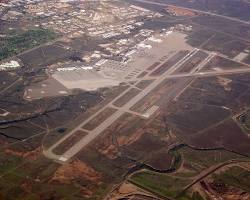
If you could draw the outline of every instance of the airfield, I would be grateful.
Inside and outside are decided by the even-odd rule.
[[[160,109],[160,105],[155,105],[151,98],[157,94],[157,90],[169,80],[173,79],[177,79],[177,84],[162,97],[165,103],[170,102],[177,99],[190,85],[194,79],[205,77],[211,77],[221,75],[227,75],[245,72],[250,72],[249,66],[245,65],[245,68],[235,69],[225,69],[205,70],[212,60],[216,58],[217,54],[213,52],[207,52],[203,50],[189,46],[186,42],[185,34],[176,31],[170,33],[153,36],[155,41],[144,42],[144,45],[150,45],[151,48],[142,50],[141,48],[131,56],[129,61],[125,64],[123,68],[119,68],[118,65],[104,64],[98,67],[99,71],[94,73],[111,74],[107,79],[114,80],[114,87],[119,81],[125,83],[129,86],[117,96],[112,99],[109,103],[101,108],[92,115],[85,119],[75,128],[59,140],[46,150],[44,150],[44,155],[59,162],[66,162],[76,155],[84,148],[89,145],[109,127],[121,118],[125,114],[131,114],[139,117],[145,120],[152,117]],[[89,72],[80,69],[69,73],[72,82],[76,80],[77,87],[88,90],[89,87],[94,87],[100,87],[99,83],[89,76]],[[69,80],[63,81],[57,77],[56,79],[63,85],[69,89],[72,85]],[[82,77],[82,81],[74,78],[74,74]],[[61,155],[53,152],[60,148]],[[91,82],[97,82],[95,86]]]
[[[58,69],[50,73],[50,78],[44,82],[38,84],[41,85],[33,85],[26,89],[25,98],[30,99],[38,99],[44,97],[48,97],[58,95],[68,95],[72,89],[80,89],[86,91],[94,91],[101,88],[117,86],[123,82],[129,82],[134,80],[138,77],[147,72],[147,68],[160,62],[164,61],[169,57],[181,49],[190,50],[193,48],[184,42],[186,35],[180,32],[171,33],[173,31],[161,31],[163,32],[154,35],[134,46],[125,56],[129,59],[123,62],[113,60],[103,59],[89,68],[80,63],[65,64]],[[40,86],[49,85],[49,90]]]
[[[249,15],[250,4],[239,0],[236,7],[233,0],[216,0],[212,1],[132,0],[121,1],[49,0],[10,0],[0,4],[0,43],[5,47],[0,50],[1,67],[0,94],[0,199],[19,200],[100,200],[148,200],[219,200],[223,199],[238,200],[248,200],[250,196],[250,75],[250,36]]]

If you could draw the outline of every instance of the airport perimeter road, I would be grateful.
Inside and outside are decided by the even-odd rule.
[[[249,25],[250,25],[250,22],[227,16],[214,13],[206,11],[199,10],[185,7],[181,6],[177,6],[172,4],[164,3],[155,2],[151,1],[143,0],[134,0],[132,1],[139,2],[149,4],[157,5],[162,6],[172,6],[177,8],[181,8],[195,12],[209,15],[219,17],[233,21],[243,23]]]
[[[93,130],[87,132],[89,133],[69,149],[62,155],[57,155],[53,153],[53,149],[54,149],[68,138],[78,130],[82,130],[82,127],[99,114],[106,108],[113,105],[113,103],[130,89],[131,88],[129,88],[107,105],[105,106],[95,114],[93,115],[82,123],[68,134],[57,142],[51,147],[47,150],[44,151],[44,155],[52,159],[55,159],[61,161],[66,161],[75,155],[91,142],[120,117],[125,113],[125,110],[128,110],[152,91],[160,84],[172,73],[182,66],[182,64],[192,57],[193,55],[197,53],[199,49],[193,49],[191,52],[181,59],[169,69],[155,80],[145,89],[140,92],[140,93],[130,100],[123,106],[109,117],[97,127]],[[180,90],[184,88],[180,87]]]

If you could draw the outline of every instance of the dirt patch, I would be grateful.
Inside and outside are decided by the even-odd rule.
[[[170,15],[179,16],[190,16],[190,17],[198,15],[197,14],[197,13],[188,9],[176,7],[174,6],[168,6],[166,9],[166,10]]]
[[[89,198],[93,196],[93,192],[92,191],[88,189],[83,187],[82,189],[81,187],[81,193],[84,197]]]
[[[134,185],[128,182],[125,182],[123,183],[116,189],[110,194],[109,195],[107,199],[110,200],[116,200],[123,199],[129,196],[137,194],[146,195],[144,194],[148,195],[146,192]],[[139,197],[138,199],[140,199]]]
[[[118,137],[118,139],[117,140],[119,145],[121,146],[128,145],[135,142],[136,141],[142,136],[143,132],[143,131],[139,129],[139,130],[130,136],[122,136]]]
[[[92,182],[98,183],[99,184],[100,183],[101,175],[101,174],[96,171],[92,168],[83,162],[78,160],[76,160],[64,165],[58,168],[50,182],[54,181],[67,184],[70,184],[72,181],[73,180],[77,178],[82,178]]]
[[[108,145],[104,147],[105,148],[99,150],[100,153],[104,155],[110,159],[114,159],[118,157],[117,156],[119,151],[117,146],[113,144],[108,144]]]
[[[5,153],[10,155],[17,156],[25,158],[32,160],[36,160],[39,156],[40,154],[41,156],[41,149],[42,151],[41,147],[39,147],[31,151],[27,152],[20,152],[9,149],[7,149],[6,148]]]
[[[231,90],[230,83],[233,81],[231,79],[224,77],[217,77],[218,81],[221,86],[223,86],[225,91],[230,91]]]

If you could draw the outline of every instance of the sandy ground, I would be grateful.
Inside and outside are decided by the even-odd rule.
[[[186,8],[181,8],[173,6],[168,6],[166,9],[168,12],[176,16],[195,16],[196,14],[196,13],[190,10],[184,9]]]
[[[74,161],[73,161],[64,165],[60,166],[55,173],[51,181],[57,181],[63,183],[70,184],[72,180],[78,178],[82,178],[92,182],[99,183],[101,178],[101,174],[97,172],[92,168],[83,162],[79,161],[80,160],[76,160]]]

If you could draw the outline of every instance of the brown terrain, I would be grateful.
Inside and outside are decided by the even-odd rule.
[[[166,9],[167,12],[172,15],[177,16],[189,16],[193,17],[191,16],[196,16],[197,14],[196,12],[183,8],[178,7],[174,6],[168,6]]]

